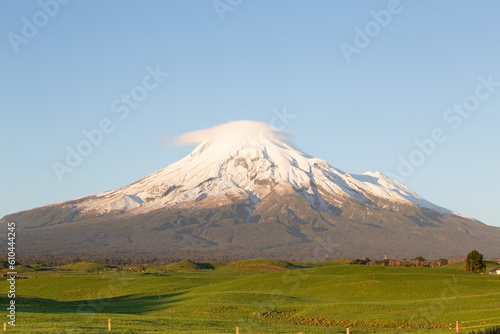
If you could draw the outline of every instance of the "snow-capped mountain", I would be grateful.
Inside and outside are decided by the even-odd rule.
[[[191,201],[200,206],[226,203],[235,198],[249,199],[255,205],[274,188],[279,187],[296,191],[309,200],[317,210],[336,203],[328,203],[327,197],[336,196],[340,198],[347,197],[369,204],[373,204],[370,198],[377,197],[400,203],[412,204],[447,215],[456,215],[456,213],[433,204],[423,199],[403,184],[393,180],[378,172],[367,172],[362,175],[351,175],[331,166],[327,162],[308,155],[294,148],[282,131],[260,122],[250,121],[239,121],[221,126],[218,130],[222,133],[204,141],[187,157],[169,166],[120,189],[99,194],[92,198],[77,205],[84,212],[95,212],[101,214],[117,211],[134,210],[143,213],[158,209],[176,206],[181,203]],[[216,198],[215,202],[203,203],[203,199],[212,196]]]
[[[198,145],[191,154],[171,165],[122,188],[6,216],[3,221],[16,221],[26,244],[23,251],[56,253],[62,250],[75,252],[140,253],[167,253],[172,256],[252,257],[265,256],[316,260],[341,256],[356,257],[387,255],[397,257],[428,256],[461,256],[476,247],[486,254],[498,254],[500,230],[426,201],[406,186],[378,172],[367,172],[361,175],[351,175],[331,166],[328,162],[305,154],[294,147],[285,132],[260,122],[250,121],[237,121],[183,135],[176,139],[177,143]]]

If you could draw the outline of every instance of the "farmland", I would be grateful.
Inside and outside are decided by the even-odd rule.
[[[219,262],[199,264],[187,260],[162,267],[131,267],[119,268],[83,262],[60,267],[30,266],[18,266],[20,276],[38,276],[32,279],[24,279],[16,281],[16,327],[8,327],[8,331],[24,333],[51,332],[57,333],[106,332],[110,318],[113,333],[234,333],[237,326],[241,333],[344,333],[349,326],[351,333],[455,333],[455,321],[463,321],[462,326],[489,326],[500,323],[500,276],[475,274],[462,271],[457,263],[437,268],[397,268],[380,266],[346,265],[344,260],[315,263],[291,263],[283,261],[260,259],[225,263]],[[4,278],[0,283],[3,291],[8,291],[8,283]],[[2,305],[7,305],[9,301],[5,292],[1,297]],[[471,331],[464,328],[461,332],[467,333]]]

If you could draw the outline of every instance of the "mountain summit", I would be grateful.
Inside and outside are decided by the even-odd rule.
[[[272,190],[297,192],[310,201],[314,209],[325,211],[336,204],[328,200],[335,196],[351,198],[367,204],[374,204],[370,198],[384,198],[399,203],[415,204],[423,208],[449,215],[459,215],[424,200],[407,187],[377,172],[368,172],[362,175],[351,175],[330,166],[327,162],[308,155],[294,148],[285,133],[264,123],[253,121],[237,121],[207,130],[196,131],[180,137],[177,141],[195,143],[197,139],[205,138],[189,156],[169,166],[120,189],[95,195],[92,200],[79,204],[83,212],[95,212],[99,214],[134,209],[138,212],[146,212],[157,209],[176,206],[184,202],[194,202],[198,207],[229,202],[236,198],[248,200],[255,205]],[[209,204],[202,200],[213,196]]]
[[[41,251],[51,253],[61,250],[79,252],[92,250],[98,252],[106,251],[114,254],[167,252],[173,256],[251,257],[268,256],[302,259],[319,259],[344,256],[355,257],[390,255],[396,257],[423,255],[430,257],[463,255],[473,247],[494,253],[499,251],[498,240],[500,230],[428,202],[403,184],[393,180],[378,172],[367,172],[361,175],[352,175],[330,166],[327,162],[308,155],[295,148],[284,131],[256,121],[236,121],[212,128],[192,132],[176,138],[176,143],[198,145],[190,155],[175,163],[122,188],[4,217],[4,221],[17,221],[25,240],[29,241],[27,252]],[[318,249],[329,250],[321,255],[316,254]]]

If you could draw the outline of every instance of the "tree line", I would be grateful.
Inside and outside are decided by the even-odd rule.
[[[347,264],[375,265],[391,267],[430,267],[434,268],[457,262],[465,262],[464,270],[477,273],[486,273],[486,265],[483,259],[483,255],[476,250],[472,250],[466,257],[450,258],[452,259],[441,258],[434,261],[429,261],[422,256],[418,256],[409,260],[405,258],[401,259],[394,259],[372,260],[368,258],[359,259],[355,259],[347,261]]]
[[[211,262],[216,261],[229,262],[249,257],[218,256],[210,257],[196,258],[188,256],[186,257],[170,257],[166,254],[135,256],[109,256],[97,254],[64,254],[52,255],[35,254],[23,256],[17,259],[20,264],[39,264],[47,266],[60,266],[80,262],[91,262],[105,265],[122,267],[135,265],[148,266],[161,266],[181,261],[187,258],[191,258],[199,262]],[[476,250],[472,250],[466,257],[441,258],[432,262],[421,256],[413,258],[372,260],[368,258],[347,260],[346,264],[377,265],[391,267],[430,267],[435,268],[450,264],[457,262],[465,262],[465,270],[473,272],[482,273],[486,272],[486,266],[483,259],[483,255]]]

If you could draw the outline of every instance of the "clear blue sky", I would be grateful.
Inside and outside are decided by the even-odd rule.
[[[212,1],[74,1],[54,6],[55,0],[29,1],[4,0],[0,4],[0,146],[0,216],[11,213],[120,187],[176,161],[189,153],[190,147],[166,147],[159,138],[172,136],[234,120],[247,119],[273,123],[293,133],[295,142],[300,149],[350,173],[358,174],[369,170],[398,175],[401,157],[415,161],[412,173],[401,173],[406,184],[429,201],[500,227],[499,195],[500,87],[494,82],[500,82],[500,3],[496,1],[399,1],[362,1],[220,0],[217,11]],[[113,128],[72,171],[64,174],[61,183],[53,170],[53,162],[65,163],[68,146],[74,149],[86,138],[81,131],[97,128],[103,119],[110,119]],[[441,129],[445,142],[434,142],[436,147],[423,159],[415,140],[429,140],[435,128]],[[151,90],[144,90],[142,79],[157,67],[170,75],[160,78],[160,84],[147,76],[146,84]],[[470,111],[467,118],[448,108],[466,103]],[[133,92],[138,100],[131,109],[120,99]],[[275,117],[284,110],[295,117],[284,122]],[[485,86],[479,79],[494,81]],[[128,107],[130,113],[121,120]]]

